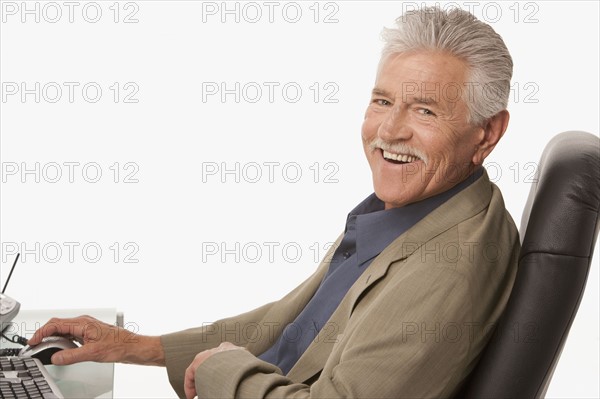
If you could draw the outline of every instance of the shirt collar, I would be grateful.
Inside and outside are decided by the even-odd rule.
[[[355,225],[356,231],[356,257],[359,265],[376,256],[384,250],[392,241],[412,227],[436,208],[480,178],[484,169],[480,167],[466,179],[444,192],[420,201],[409,204],[402,207],[385,210],[383,202],[373,193],[353,209],[347,217],[346,230],[349,225]]]

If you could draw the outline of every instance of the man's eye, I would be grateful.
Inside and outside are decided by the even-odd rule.
[[[388,101],[384,99],[374,99],[373,102],[374,103],[378,105],[385,106],[391,105],[391,102]]]
[[[434,113],[430,110],[426,108],[419,108],[418,107],[417,112],[423,115],[430,116],[435,116],[435,113]]]

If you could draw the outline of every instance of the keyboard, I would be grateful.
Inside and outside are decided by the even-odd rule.
[[[0,399],[60,399],[64,398],[54,381],[45,368],[38,359],[17,357],[15,356],[0,356]]]

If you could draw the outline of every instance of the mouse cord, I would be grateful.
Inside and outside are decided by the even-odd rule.
[[[18,335],[13,335],[12,338],[7,337],[4,333],[4,331],[2,331],[1,335],[2,337],[10,342],[23,346],[27,345],[28,341],[27,339]]]

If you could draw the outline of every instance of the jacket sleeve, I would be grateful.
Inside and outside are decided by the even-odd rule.
[[[205,326],[190,329],[161,336],[161,341],[165,354],[165,360],[170,383],[179,397],[185,397],[183,386],[185,371],[197,354],[205,350],[216,347],[222,342],[227,341],[239,346],[251,348],[253,352],[261,353],[273,344],[285,325],[293,320],[298,313],[302,310],[318,286],[328,267],[331,256],[341,240],[341,234],[326,254],[322,262],[315,272],[302,283],[281,299],[235,317],[220,320]]]
[[[180,397],[185,397],[183,386],[185,371],[198,353],[218,346],[221,342],[228,341],[238,346],[247,346],[249,335],[240,333],[243,326],[256,320],[260,320],[273,304],[271,303],[247,313],[231,318],[220,320],[205,326],[190,329],[161,336],[161,341],[165,355],[165,361],[170,383]]]
[[[257,358],[245,351],[224,351],[211,356],[196,370],[196,387],[199,398],[344,398],[348,397],[373,398],[408,398],[441,397],[451,394],[460,380],[467,365],[472,335],[464,327],[471,319],[471,299],[468,282],[461,274],[447,268],[437,267],[417,270],[414,275],[395,281],[368,308],[355,311],[343,334],[333,348],[332,353],[318,379],[311,385],[296,383],[282,375],[278,368]]]

